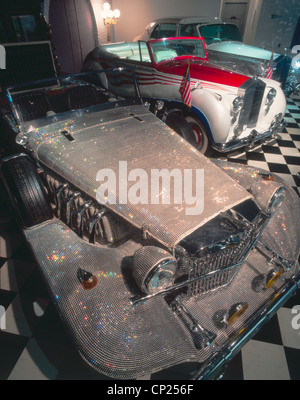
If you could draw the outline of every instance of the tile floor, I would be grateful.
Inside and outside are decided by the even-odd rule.
[[[0,225],[0,306],[5,307],[5,330],[2,322],[0,332],[0,380],[67,380],[108,379],[98,374],[83,362],[72,345],[64,328],[50,300],[36,265],[21,235],[9,221]],[[292,308],[298,305],[300,310],[300,292],[299,290],[256,335],[244,347],[229,364],[224,376],[225,380],[259,380],[263,379],[278,380],[300,380],[300,329],[292,329],[292,319],[297,315],[292,313]],[[251,151],[230,153],[226,158],[237,163],[242,163],[272,171],[280,176],[293,186],[296,192],[300,195],[300,180],[296,173],[300,171],[300,96],[288,99],[286,117],[287,127],[274,142],[259,146]],[[158,373],[144,379],[178,379],[177,375]]]

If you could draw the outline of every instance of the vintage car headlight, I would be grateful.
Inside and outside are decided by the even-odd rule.
[[[277,113],[279,114],[276,114],[272,122],[272,124],[279,123],[281,121],[282,121],[283,116],[282,113]]]
[[[251,188],[251,192],[255,198],[256,201],[262,210],[264,212],[269,215],[273,214],[276,210],[282,203],[285,197],[286,190],[284,186],[281,186],[278,182],[266,181],[258,182],[254,184]]]
[[[153,246],[146,246],[139,249],[134,253],[133,262],[133,275],[137,284],[141,291],[148,294],[153,294],[162,290],[170,286],[173,282],[178,267],[176,259],[168,252],[160,248]]]
[[[240,96],[236,97],[233,101],[233,109],[236,111],[240,111],[243,105],[243,98]]]
[[[277,92],[275,88],[271,88],[268,93],[267,96],[266,100],[266,104],[265,115],[269,112],[271,105],[272,105],[277,94]]]
[[[233,106],[231,114],[232,116],[232,121],[230,122],[234,123],[236,121],[237,117],[241,110],[243,106],[243,98],[240,96],[239,96],[234,99],[232,104]]]
[[[155,110],[159,111],[162,110],[165,104],[164,101],[160,100],[158,100],[157,102],[156,100],[155,106]]]
[[[237,137],[241,135],[243,131],[243,126],[239,124],[234,128],[234,133],[235,137]]]
[[[277,92],[275,88],[271,88],[267,95],[267,101],[269,102],[273,102],[275,97],[276,97]]]

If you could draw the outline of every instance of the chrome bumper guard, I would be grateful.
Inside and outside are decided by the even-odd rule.
[[[270,320],[273,316],[296,291],[296,290],[300,288],[300,272],[278,293],[275,293],[273,297],[268,300],[264,306],[257,312],[255,317],[249,322],[246,328],[242,329],[228,345],[222,352],[216,353],[214,357],[210,359],[208,363],[203,364],[199,370],[192,376],[192,380],[202,380],[217,379],[221,377],[224,370],[228,364],[247,342],[260,330],[262,326]]]
[[[244,147],[252,148],[257,141],[263,140],[270,139],[274,138],[275,133],[282,130],[286,126],[286,122],[284,120],[280,122],[275,122],[270,126],[269,130],[261,134],[254,130],[250,134],[247,138],[237,139],[231,141],[227,143],[214,143],[213,148],[219,152],[228,152],[239,148]]]

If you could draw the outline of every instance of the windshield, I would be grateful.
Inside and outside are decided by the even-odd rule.
[[[176,57],[187,56],[191,56],[203,59],[207,57],[206,53],[205,46],[202,39],[195,39],[180,38],[176,39],[165,39],[153,41],[149,42],[155,62],[158,63],[164,60],[168,59],[172,59]]]
[[[235,41],[244,42],[237,26],[233,24],[213,24],[211,25],[199,25],[198,27],[200,34],[205,40],[206,45],[220,41]]]
[[[114,69],[94,71],[32,82],[8,88],[6,93],[16,120],[22,132],[32,129],[34,120],[34,127],[46,125],[62,120],[79,116],[86,112],[91,112],[93,106],[96,111],[102,108],[113,107],[117,106],[115,102],[130,98],[130,101],[140,102],[138,86],[137,86],[134,73],[131,68],[116,68]],[[80,109],[80,113],[75,111]]]

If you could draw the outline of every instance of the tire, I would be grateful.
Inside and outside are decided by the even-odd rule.
[[[22,226],[28,228],[42,223],[53,218],[53,216],[51,208],[47,198],[47,194],[44,186],[40,178],[37,173],[35,166],[27,156],[18,156],[16,157],[5,160],[2,165],[2,172],[6,184],[6,188],[9,194],[10,200],[17,213],[16,217],[20,222]]]
[[[197,144],[195,136],[193,130],[187,121],[180,114],[173,112],[175,113],[171,113],[167,116],[166,123],[167,125],[182,137],[193,146],[196,147]]]
[[[198,151],[207,156],[212,154],[213,150],[209,139],[207,131],[202,122],[195,118],[188,115],[185,119],[188,123],[192,129],[196,142],[195,148],[196,147]]]

